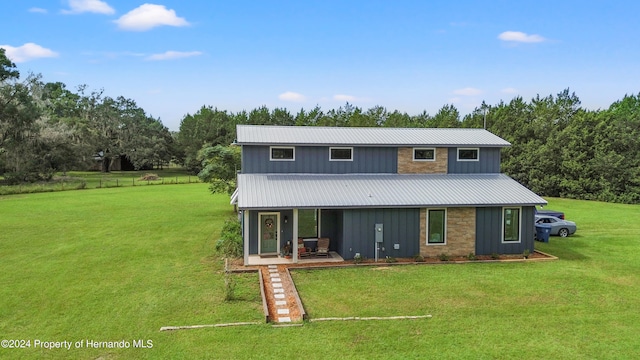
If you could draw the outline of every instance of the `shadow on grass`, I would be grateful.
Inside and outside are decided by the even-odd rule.
[[[591,257],[584,254],[582,250],[588,247],[582,240],[580,235],[574,235],[567,238],[555,237],[551,237],[548,244],[540,244],[539,249],[540,250],[547,253],[552,254],[562,260],[582,261],[591,259]]]

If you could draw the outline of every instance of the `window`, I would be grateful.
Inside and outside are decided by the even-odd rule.
[[[330,150],[330,161],[352,161],[353,159],[353,148],[351,147],[332,147],[328,150]]]
[[[521,208],[503,208],[503,242],[520,242],[520,218]]]
[[[413,160],[416,161],[435,161],[435,149],[433,148],[414,148],[413,151]]]
[[[298,209],[298,237],[305,238],[318,238],[318,209]]]
[[[460,161],[479,161],[479,149],[477,148],[458,148],[458,156],[457,160]]]
[[[427,244],[446,244],[446,209],[427,209]]]
[[[270,147],[270,161],[295,161],[295,147]]]

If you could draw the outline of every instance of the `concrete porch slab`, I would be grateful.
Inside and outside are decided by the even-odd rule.
[[[250,266],[269,265],[269,269],[273,269],[277,268],[277,265],[290,264],[294,264],[293,259],[288,259],[279,257],[269,258],[262,258],[258,255],[248,255],[248,263],[244,265]],[[344,260],[338,253],[331,251],[329,257],[318,257],[312,256],[301,258],[299,259],[298,264],[328,263],[331,262],[344,262]]]

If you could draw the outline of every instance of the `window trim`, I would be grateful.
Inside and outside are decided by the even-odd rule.
[[[476,162],[480,160],[480,148],[474,147],[476,148],[457,148],[457,161],[464,162],[464,161],[469,162]],[[462,150],[474,150],[477,152],[477,156],[476,159],[461,159],[460,156],[460,151]]]
[[[517,244],[522,243],[522,207],[512,206],[508,206],[506,207],[502,207],[501,214],[501,242],[504,244]],[[505,240],[505,209],[518,209],[518,241],[509,240]]]
[[[413,148],[413,161],[421,161],[423,162],[427,161],[431,162],[436,161],[436,148],[419,148],[415,147],[417,148]],[[433,152],[433,158],[431,159],[417,159],[416,156],[416,151],[418,150],[432,150]]]
[[[270,146],[269,151],[269,155],[270,161],[295,161],[295,147],[291,146]],[[273,158],[273,150],[275,149],[291,149],[293,153],[293,157],[290,159],[283,159]]]
[[[329,161],[353,161],[354,153],[354,148],[352,147],[329,147]],[[350,150],[351,156],[349,159],[333,159],[332,156],[332,150],[335,150],[333,149],[340,150]]]
[[[447,222],[448,214],[447,208],[426,208],[426,224],[425,228],[426,234],[425,233],[426,241],[426,246],[438,246],[447,245]],[[430,242],[429,235],[429,223],[430,211],[444,211],[444,227],[443,232],[444,232],[443,236],[444,240],[443,242]]]

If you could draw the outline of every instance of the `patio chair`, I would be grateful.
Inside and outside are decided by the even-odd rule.
[[[316,255],[317,256],[323,256],[328,257],[329,255],[329,251],[330,239],[325,237],[326,238],[318,238],[317,244]]]
[[[307,257],[311,255],[311,254],[310,250],[306,248],[304,242],[302,238],[298,238],[298,257]]]

